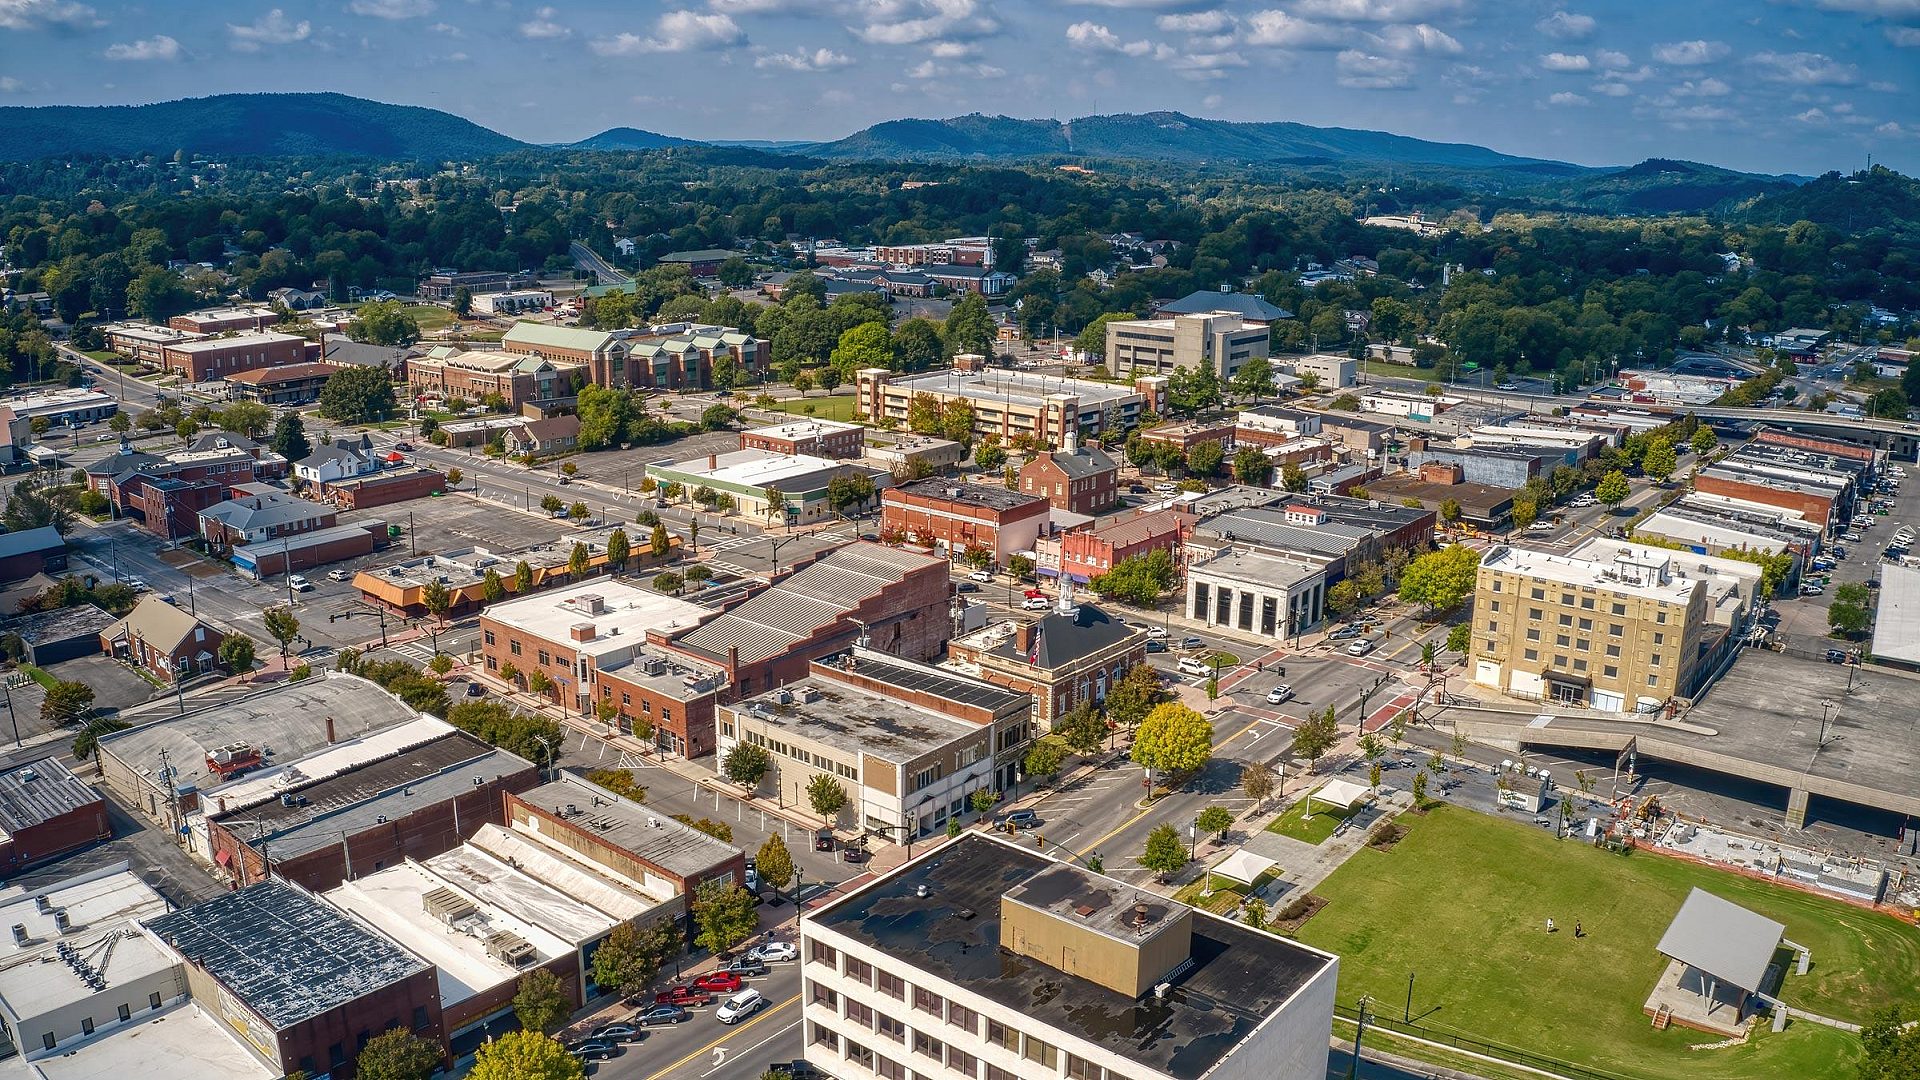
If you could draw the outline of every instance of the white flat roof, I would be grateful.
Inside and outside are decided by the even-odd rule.
[[[175,344],[168,347],[171,351],[196,352],[243,345],[259,345],[291,340],[305,340],[295,335],[269,332],[250,332]]]
[[[133,1076],[146,1080],[274,1080],[281,1070],[264,1065],[223,1026],[190,1001],[143,1019],[136,1025],[115,1029],[65,1052],[39,1059],[28,1065],[28,1072],[50,1080],[126,1080]]]
[[[201,799],[203,807],[218,807],[220,798],[225,800],[223,812],[230,812],[278,797],[282,790],[338,775],[357,767],[430,742],[455,730],[452,726],[434,717],[423,715],[413,720],[328,746],[319,751],[280,765],[247,774],[226,784],[205,789]]]
[[[1881,585],[1872,645],[1873,655],[1909,663],[1920,663],[1920,571],[1897,563],[1888,563],[1881,566]]]
[[[1700,581],[1671,574],[1663,582],[1657,574],[1644,573],[1627,561],[1579,559],[1511,545],[1493,547],[1483,558],[1481,568],[1578,586],[1590,587],[1627,595],[1635,595],[1684,604]],[[1674,552],[1628,544],[1628,551],[1639,564],[1670,565]]]
[[[648,629],[672,630],[690,627],[712,612],[706,607],[608,578],[599,578],[572,587],[487,606],[485,618],[545,640],[558,642],[585,655],[594,656],[643,646]],[[594,637],[588,641],[572,641],[569,630],[583,623],[594,626]],[[602,611],[592,614],[586,598],[596,596],[602,601]]]
[[[1741,529],[1737,523],[1712,523],[1662,511],[1647,518],[1636,527],[1635,531],[1663,537],[1684,543],[1700,543],[1707,546],[1726,547],[1740,547],[1772,553],[1777,553],[1785,549],[1787,541],[1770,536]]]
[[[530,926],[537,926],[552,937],[575,945],[590,941],[612,929],[615,920],[477,848],[465,845],[425,861],[424,865],[436,875],[454,884],[459,890]]]
[[[170,968],[175,962],[173,955],[139,929],[136,920],[166,914],[170,905],[122,863],[35,890],[8,889],[0,913],[0,924],[26,926],[26,945],[16,945],[10,933],[0,945],[0,997],[17,1016],[36,1016],[97,994],[73,968],[55,958],[61,943],[90,959],[108,987],[120,986]],[[70,929],[62,934],[55,921],[56,911],[66,912]],[[47,897],[49,911],[38,911],[38,896]],[[104,947],[109,937],[115,939],[110,954]]]
[[[639,882],[601,866],[587,864],[541,834],[527,833],[488,823],[469,840],[469,845],[516,867],[523,872],[619,921],[630,920],[674,898],[672,894],[660,895]]]
[[[324,899],[344,911],[356,915],[419,957],[436,965],[443,1004],[453,1005],[518,978],[524,970],[495,958],[487,952],[486,937],[501,930],[517,934],[536,949],[539,964],[572,951],[574,945],[493,906],[453,882],[410,860],[347,882],[323,894]],[[426,913],[424,896],[439,889],[451,889],[475,904],[476,913],[451,927]]]
[[[666,466],[674,471],[702,477],[719,482],[759,488],[779,485],[784,480],[842,468],[847,462],[802,454],[775,454],[762,450],[740,450],[716,455],[714,464],[710,469],[698,458],[673,462]]]
[[[776,438],[791,439],[830,434],[858,429],[861,425],[828,420],[799,420],[785,423],[749,429],[747,434]]]

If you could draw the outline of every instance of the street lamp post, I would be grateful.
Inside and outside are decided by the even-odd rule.
[[[1413,994],[1415,976],[1415,972],[1410,969],[1408,983],[1408,990],[1406,1004],[1403,1014],[1403,1022],[1410,1023],[1411,1005],[1411,1001]]]

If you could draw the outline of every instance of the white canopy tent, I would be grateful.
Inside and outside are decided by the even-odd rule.
[[[1277,862],[1248,850],[1240,849],[1218,863],[1211,869],[1210,873],[1251,886],[1260,876],[1277,867]]]
[[[1371,793],[1367,786],[1343,779],[1332,779],[1318,789],[1306,796],[1306,814],[1311,817],[1313,804],[1317,802],[1328,804],[1344,809],[1349,809],[1368,798]]]

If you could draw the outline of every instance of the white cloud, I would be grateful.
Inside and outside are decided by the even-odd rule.
[[[1605,96],[1618,98],[1629,96],[1632,92],[1631,88],[1624,83],[1609,80],[1596,83],[1592,88],[1596,92]]]
[[[1792,119],[1798,122],[1811,125],[1825,125],[1829,119],[1826,113],[1818,107],[1812,107],[1792,117]]]
[[[977,46],[969,42],[955,41],[936,41],[927,45],[928,54],[937,59],[967,59],[976,56],[979,50]]]
[[[1187,6],[1190,0],[1065,0],[1069,4],[1120,9],[1160,9]]]
[[[1581,106],[1589,103],[1589,99],[1581,94],[1570,92],[1555,92],[1548,100],[1551,105],[1564,107],[1569,106]]]
[[[1702,104],[1667,110],[1663,115],[1668,122],[1678,127],[1684,127],[1700,124],[1711,124],[1734,119],[1734,113],[1723,107]]]
[[[868,44],[889,45],[912,45],[938,40],[984,36],[997,33],[1001,27],[979,0],[868,0],[860,5],[866,16],[866,22],[852,31]]]
[[[1717,78],[1708,77],[1697,81],[1685,81],[1678,85],[1673,92],[1676,97],[1721,97],[1729,95],[1732,91],[1730,85]]]
[[[106,25],[91,6],[69,0],[0,0],[0,29],[25,30],[47,27],[65,29],[93,28]]]
[[[1162,57],[1173,69],[1184,77],[1192,79],[1216,79],[1225,77],[1228,69],[1248,66],[1248,61],[1239,53],[1230,51],[1193,53],[1182,55],[1168,49]]]
[[[347,7],[354,14],[391,20],[402,20],[425,16],[432,13],[436,7],[435,0],[353,0]]]
[[[1416,22],[1438,14],[1459,11],[1465,0],[1301,0],[1294,6],[1301,15],[1353,22]]]
[[[817,12],[829,6],[821,0],[707,0],[707,6],[713,10],[724,14],[735,15],[802,13]]]
[[[1540,65],[1544,70],[1563,73],[1588,71],[1593,66],[1590,58],[1581,54],[1570,54],[1555,52],[1540,56]]]
[[[1356,48],[1340,52],[1336,58],[1337,84],[1348,89],[1376,90],[1395,90],[1411,88],[1414,65],[1408,60],[1372,55]]]
[[[1179,33],[1218,33],[1232,27],[1236,22],[1235,16],[1223,10],[1205,10],[1187,13],[1162,14],[1156,18],[1156,24],[1161,30]]]
[[[1920,47],[1920,28],[1890,26],[1885,29],[1885,34],[1888,40],[1898,47]]]
[[[0,93],[18,93],[25,89],[24,84],[17,78],[10,76],[0,76]]]
[[[1593,59],[1596,65],[1603,69],[1614,70],[1624,69],[1631,66],[1631,59],[1626,53],[1614,50],[1600,49],[1593,52]]]
[[[1882,17],[1907,19],[1920,18],[1920,0],[1817,0],[1817,6],[1831,10],[1844,11]]]
[[[1591,36],[1597,28],[1597,22],[1592,16],[1561,11],[1557,11],[1535,23],[1536,29],[1547,36],[1563,40],[1583,40]]]
[[[1071,24],[1065,31],[1066,40],[1072,47],[1088,51],[1111,52],[1129,56],[1144,56],[1154,51],[1153,43],[1145,40],[1126,42],[1113,33],[1107,26],[1088,21]]]
[[[1897,122],[1890,121],[1880,125],[1874,129],[1876,133],[1885,136],[1897,136],[1909,134],[1909,130],[1904,128]]]
[[[723,48],[744,44],[747,37],[730,16],[722,13],[703,14],[686,10],[666,12],[656,20],[652,36],[644,37],[628,32],[592,41],[588,46],[594,53],[604,56],[626,56],[656,53],[671,53]]]
[[[431,25],[428,29],[434,32],[457,38],[464,36],[464,32],[459,26],[445,22],[439,22]]]
[[[1218,94],[1210,94],[1203,98],[1201,103],[1203,107],[1210,109],[1217,108],[1224,103],[1224,98]]]
[[[1868,89],[1877,92],[1888,93],[1892,93],[1896,92],[1900,89],[1899,85],[1890,81],[1875,81],[1868,84]]]
[[[288,18],[282,9],[274,8],[248,25],[227,24],[231,48],[240,52],[256,52],[269,45],[285,45],[305,40],[310,37],[312,28],[308,20],[295,21]]]
[[[151,38],[139,40],[129,43],[117,43],[109,46],[104,53],[105,59],[117,61],[173,61],[180,58],[182,50],[178,40],[166,35],[157,35]]]
[[[1381,47],[1393,52],[1406,54],[1421,53],[1456,55],[1462,52],[1463,48],[1458,40],[1430,25],[1424,23],[1411,25],[1391,25],[1383,27],[1375,36]]]
[[[1656,45],[1653,50],[1654,57],[1661,62],[1679,66],[1694,66],[1711,63],[1727,56],[1731,48],[1721,41],[1691,40]]]
[[[847,66],[854,62],[851,57],[824,47],[809,52],[803,49],[792,53],[776,53],[763,55],[755,59],[755,67],[776,69],[797,72],[814,72],[830,70]]]
[[[1752,62],[1762,78],[1769,81],[1805,85],[1839,86],[1857,84],[1860,80],[1859,73],[1853,65],[1837,61],[1823,54],[1807,52],[1785,53],[1761,52],[1752,56]]]
[[[1246,45],[1298,49],[1342,49],[1353,44],[1354,35],[1348,29],[1309,21],[1280,10],[1254,12],[1247,18],[1244,40]]]
[[[518,32],[521,37],[530,40],[556,40],[568,38],[572,35],[572,29],[557,21],[558,9],[548,6],[537,9],[532,19],[520,25]]]

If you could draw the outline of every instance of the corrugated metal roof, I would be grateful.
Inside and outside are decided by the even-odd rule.
[[[57,758],[49,758],[0,774],[0,827],[12,835],[70,812],[100,802],[103,798],[96,790],[79,779]]]
[[[554,326],[547,324],[520,321],[516,323],[502,338],[503,347],[511,351],[518,346],[542,346],[587,351],[597,350],[613,338],[612,332]]]

